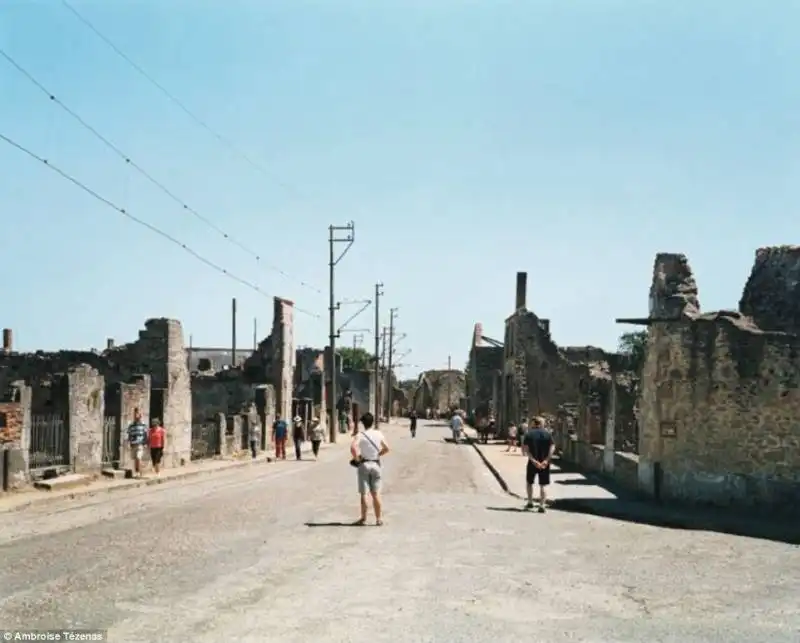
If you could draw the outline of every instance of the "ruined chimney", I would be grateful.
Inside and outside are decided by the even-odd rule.
[[[12,352],[13,348],[13,335],[11,329],[5,328],[3,331],[3,351],[7,354]]]
[[[106,342],[107,350],[110,350],[114,348],[115,344],[115,342],[113,338],[107,338],[107,344]]]
[[[516,281],[516,301],[515,310],[526,309],[527,276],[527,272],[517,272]]]

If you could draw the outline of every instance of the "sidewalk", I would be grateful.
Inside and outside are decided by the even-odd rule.
[[[702,530],[770,540],[800,545],[800,519],[782,519],[754,515],[749,511],[738,511],[712,507],[695,507],[684,505],[665,505],[643,499],[597,476],[580,474],[571,467],[562,467],[556,459],[552,466],[551,484],[547,491],[554,510],[593,515],[654,526],[681,529]],[[468,427],[466,432],[474,448],[505,491],[520,502],[526,497],[525,482],[526,462],[520,451],[508,452],[505,444],[479,444],[476,439],[477,433]]]
[[[241,468],[266,464],[274,460],[274,450],[262,452],[254,460],[249,453],[243,453],[237,458],[215,459],[194,461],[183,467],[165,468],[158,477],[151,470],[148,463],[145,469],[144,477],[140,479],[116,479],[100,477],[83,486],[51,491],[34,489],[32,486],[21,491],[9,493],[0,497],[0,514],[18,511],[33,507],[43,506],[61,501],[147,486],[157,485]],[[349,443],[340,439],[336,444],[323,443],[321,451],[328,450]],[[302,454],[311,453],[311,442],[304,442]],[[287,457],[294,459],[293,447],[287,447]]]

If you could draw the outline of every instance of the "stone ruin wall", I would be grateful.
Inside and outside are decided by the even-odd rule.
[[[496,413],[499,402],[500,379],[502,374],[505,348],[486,344],[483,339],[483,324],[477,323],[474,329],[467,372],[466,389],[468,401],[468,413],[475,415],[476,419],[486,417],[492,412]]]
[[[0,356],[0,390],[6,391],[22,382],[25,391],[22,415],[28,423],[23,432],[30,441],[31,416],[41,414],[60,415],[64,417],[69,433],[68,465],[78,472],[100,471],[102,459],[104,418],[110,412],[120,414],[120,424],[124,425],[132,420],[134,406],[139,406],[146,420],[154,412],[163,419],[167,432],[165,465],[176,466],[189,459],[191,439],[191,400],[190,383],[180,321],[166,319],[149,319],[135,342],[117,347],[112,346],[105,351],[72,351],[17,353],[9,349]],[[6,443],[18,465],[15,469],[15,475],[27,477],[27,445],[13,441]],[[160,405],[154,408],[150,404],[150,390],[160,389]],[[129,391],[142,389],[142,377],[146,378],[147,395],[138,395]]]
[[[287,418],[291,417],[292,411],[293,389],[296,356],[293,324],[294,306],[293,302],[275,297],[274,302],[274,309],[272,333],[276,358],[273,363],[274,370],[273,383],[276,388],[277,411],[282,417]]]
[[[744,289],[739,310],[701,314],[696,284],[685,256],[665,253],[656,256],[650,302],[651,318],[660,319],[650,325],[646,361],[642,376],[639,487],[667,498],[716,503],[757,503],[768,506],[795,507],[800,500],[800,358],[800,300],[797,283],[800,278],[800,247],[778,247],[757,250],[754,268]]]

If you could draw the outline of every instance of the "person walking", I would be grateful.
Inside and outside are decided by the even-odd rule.
[[[534,509],[533,492],[533,487],[537,477],[540,491],[538,513],[545,513],[546,509],[547,495],[546,489],[550,482],[550,463],[555,450],[555,444],[551,433],[545,424],[543,418],[538,417],[533,420],[533,427],[523,436],[522,443],[523,454],[527,455],[526,480],[527,501],[525,509]]]
[[[417,422],[418,418],[415,410],[412,410],[410,414],[410,427],[411,437],[415,439],[417,428]]]
[[[516,424],[512,422],[508,427],[507,446],[506,452],[513,451],[517,451],[517,437],[518,433]]]
[[[131,456],[134,466],[134,474],[138,477],[142,478],[142,461],[144,453],[144,446],[147,441],[148,428],[144,423],[142,419],[142,414],[139,408],[134,408],[134,420],[129,426],[127,430],[127,435]]]
[[[312,446],[312,450],[315,460],[318,460],[319,450],[324,437],[324,432],[319,419],[320,418],[313,418],[309,432]]]
[[[457,444],[461,435],[463,431],[463,421],[460,414],[456,410],[452,416],[450,420],[450,426],[452,433],[452,438],[454,443]]]
[[[302,418],[299,416],[295,416],[293,422],[293,427],[292,434],[296,458],[298,461],[302,459],[302,446],[305,439],[305,432]]]
[[[358,486],[360,497],[360,519],[354,524],[362,526],[366,524],[368,508],[367,494],[371,495],[377,526],[383,525],[382,514],[381,488],[382,482],[382,469],[381,458],[389,452],[389,447],[382,432],[374,428],[374,416],[368,412],[361,417],[362,431],[358,432],[353,438],[350,449],[353,460],[357,464],[358,478]]]
[[[286,460],[286,443],[288,436],[288,427],[286,421],[279,416],[273,425],[273,439],[275,446],[275,458]]]
[[[164,427],[160,423],[158,417],[151,419],[151,426],[148,432],[148,442],[152,466],[156,475],[160,475],[160,470],[165,444],[166,435]]]
[[[261,421],[250,418],[248,427],[249,439],[249,443],[252,459],[256,459],[261,442]]]

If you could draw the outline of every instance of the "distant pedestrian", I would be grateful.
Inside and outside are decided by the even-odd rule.
[[[159,418],[151,418],[151,426],[148,433],[148,442],[152,466],[156,475],[160,475],[160,469],[165,445],[166,435],[164,427],[160,423]]]
[[[286,460],[286,443],[288,436],[288,427],[286,421],[279,416],[273,425],[273,439],[275,446],[275,458]]]
[[[249,422],[248,430],[249,434],[249,443],[252,459],[256,459],[261,442],[261,437],[262,433],[260,420],[254,420],[251,418]]]
[[[415,439],[417,428],[417,416],[416,411],[412,410],[410,414],[410,427],[411,437]]]
[[[453,442],[457,444],[461,435],[463,431],[463,420],[457,410],[452,415],[450,422],[450,426],[452,434]]]
[[[293,421],[293,425],[292,434],[296,458],[298,461],[302,459],[302,446],[305,439],[305,432],[302,418],[300,416],[296,416]]]
[[[483,444],[488,444],[489,436],[492,435],[493,437],[496,432],[495,420],[493,416],[489,416],[482,438]]]
[[[533,492],[533,486],[538,476],[540,492],[538,513],[545,513],[547,500],[546,489],[550,482],[550,463],[555,450],[555,444],[551,433],[545,424],[543,418],[538,417],[533,420],[533,427],[523,436],[523,452],[527,455],[526,478],[527,501],[525,509],[534,509]]]
[[[144,446],[147,440],[148,430],[142,419],[142,414],[139,408],[134,408],[134,421],[129,426],[127,430],[127,436],[130,449],[130,453],[134,464],[134,472],[136,476],[141,477],[142,475],[141,465],[144,453]]]
[[[382,480],[381,458],[389,452],[389,448],[385,438],[381,431],[373,428],[374,422],[374,416],[368,412],[361,417],[361,423],[364,429],[355,436],[351,444],[351,453],[353,460],[358,466],[358,485],[360,497],[360,519],[356,522],[357,526],[366,524],[368,508],[367,499],[367,494],[371,495],[377,526],[382,525],[382,504],[380,495]]]
[[[315,460],[317,460],[321,444],[324,438],[324,431],[322,426],[321,426],[319,418],[315,417],[312,420],[309,432],[312,446],[312,450]]]
[[[518,432],[516,424],[512,422],[508,427],[507,446],[506,452],[513,451],[517,451],[517,438]]]
[[[517,435],[517,440],[516,444],[521,450],[522,446],[524,437],[530,428],[530,427],[526,418],[523,418],[518,428]]]

